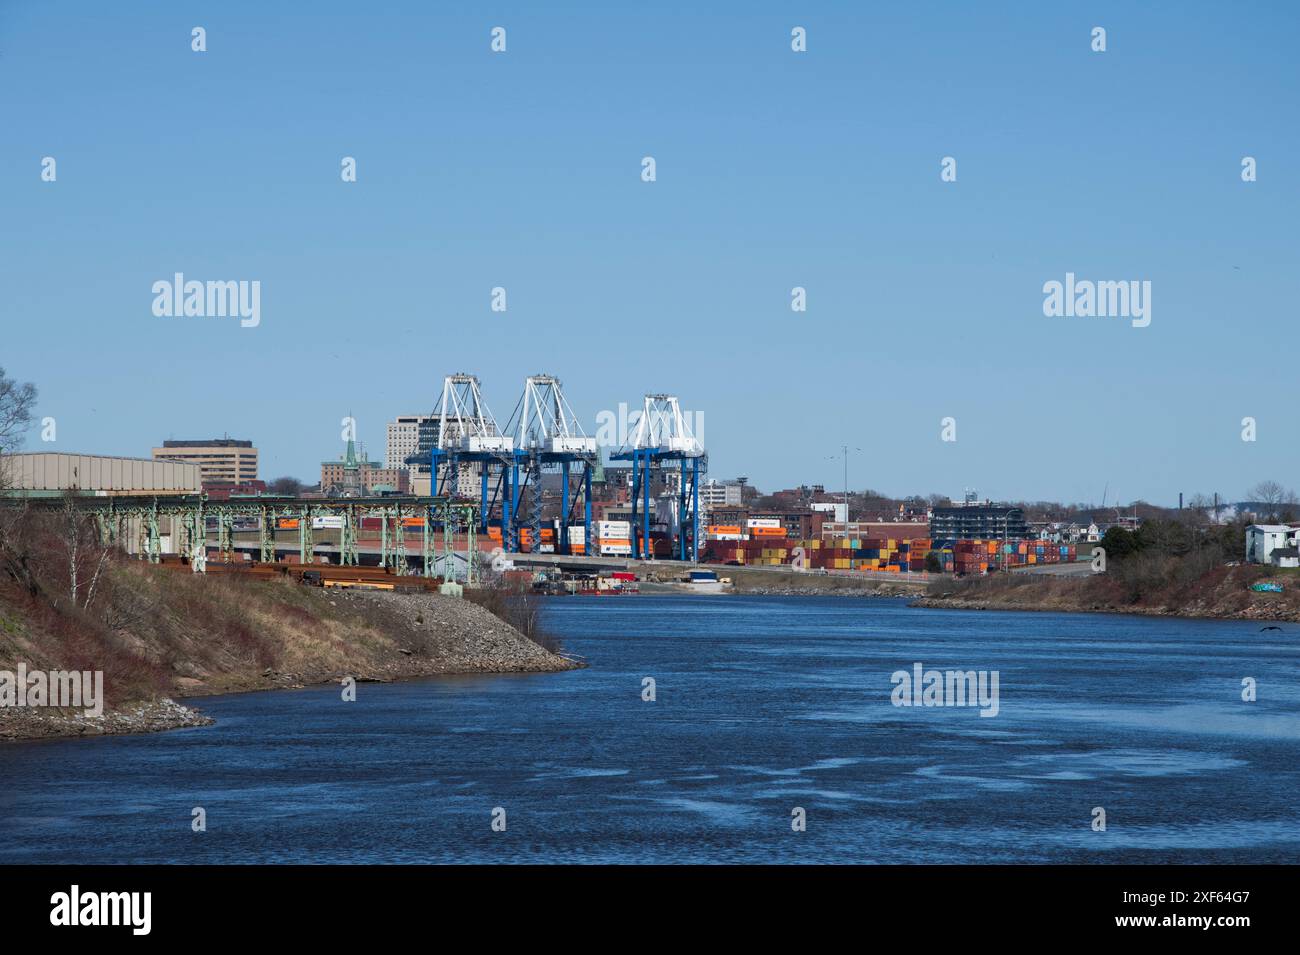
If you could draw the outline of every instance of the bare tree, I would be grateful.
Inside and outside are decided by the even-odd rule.
[[[37,391],[31,383],[20,384],[16,381],[7,377],[4,369],[0,366],[0,453],[8,452],[18,445],[31,420],[31,413],[36,401]]]
[[[1295,492],[1272,480],[1266,480],[1257,484],[1247,492],[1251,500],[1264,504],[1273,509],[1274,513],[1284,505],[1292,505],[1297,503],[1297,497]]]
[[[16,380],[7,377],[4,369],[0,366],[0,490],[9,486],[9,467],[5,457],[22,443],[23,437],[30,424],[37,396],[36,388],[30,383],[19,384]]]
[[[24,501],[19,503],[0,504],[0,571],[7,575],[26,591],[35,597],[40,591],[36,562],[30,546],[34,532],[33,523],[34,515],[30,507]]]
[[[6,375],[4,369],[0,367],[0,496],[13,484],[10,457],[11,452],[21,444],[25,433],[30,424],[37,395],[35,387],[30,383],[20,384]],[[28,591],[35,593],[37,588],[34,570],[26,544],[30,514],[25,504],[0,505],[0,567]]]
[[[268,492],[275,495],[294,497],[298,496],[306,486],[303,482],[293,476],[281,476],[270,482],[267,486]]]
[[[73,607],[87,609],[91,606],[113,547],[102,538],[99,527],[95,519],[77,507],[74,493],[65,493],[61,515],[59,536],[63,541],[67,563],[68,591]]]

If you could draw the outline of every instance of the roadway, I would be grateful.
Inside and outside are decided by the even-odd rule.
[[[670,560],[650,560],[611,556],[564,555],[549,553],[514,553],[501,552],[500,556],[519,569],[559,568],[576,572],[623,571],[635,573],[640,577],[652,572],[658,574],[686,573],[690,570],[710,570],[723,577],[733,572],[756,573],[774,576],[798,574],[791,566],[751,565],[736,566],[711,563],[695,563]],[[831,577],[923,587],[933,580],[935,576],[924,572],[906,573],[815,569],[804,572],[810,577]],[[358,541],[357,554],[378,559],[382,551],[378,541]],[[338,544],[330,542],[315,543],[314,553],[337,559],[339,552]],[[260,552],[260,544],[245,540],[235,540],[233,549],[257,556]],[[276,555],[297,555],[298,549],[297,541],[276,541]],[[419,558],[420,542],[409,537],[405,541],[408,558]],[[490,566],[494,552],[480,549],[479,560],[482,566]],[[462,538],[460,549],[454,551],[456,560],[463,563],[465,555]],[[436,543],[435,558],[442,557],[440,536]],[[215,544],[209,540],[210,549]]]
[[[1019,566],[1011,568],[1013,573],[1018,574],[1074,577],[1079,576],[1087,576],[1092,573],[1090,560],[1063,563],[1041,564]]]

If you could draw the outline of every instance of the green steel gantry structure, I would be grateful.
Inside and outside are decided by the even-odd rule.
[[[406,545],[406,521],[420,518],[419,574],[435,577],[440,563],[444,579],[457,580],[454,539],[464,532],[466,553],[464,584],[477,583],[476,508],[473,503],[444,497],[401,497],[314,499],[255,497],[210,500],[204,495],[164,496],[22,496],[0,496],[0,505],[65,506],[70,500],[77,509],[94,517],[103,542],[126,545],[126,526],[134,524],[138,557],[157,564],[163,554],[159,519],[173,518],[183,538],[178,552],[189,556],[196,573],[205,571],[210,523],[215,525],[218,559],[228,561],[236,559],[236,533],[251,530],[246,525],[256,522],[259,561],[275,562],[276,552],[290,549],[276,542],[276,530],[286,530],[281,521],[295,522],[298,557],[303,564],[314,562],[313,519],[327,517],[337,519],[339,564],[359,566],[359,532],[363,518],[380,518],[380,565],[398,575],[414,573]],[[439,526],[442,540],[440,552],[437,540]]]

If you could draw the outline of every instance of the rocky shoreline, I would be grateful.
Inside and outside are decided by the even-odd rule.
[[[720,577],[730,577],[734,583],[730,592],[737,594],[775,596],[816,596],[883,597],[917,596],[924,592],[922,584],[873,576],[790,571],[780,572],[773,568],[749,568],[728,566],[717,570]]]
[[[893,588],[888,584],[883,584],[878,587],[866,588],[845,587],[832,589],[824,589],[789,587],[751,587],[734,593],[746,596],[754,595],[769,596],[820,596],[839,597],[906,598],[915,594],[914,588]]]
[[[285,641],[277,666],[213,669],[196,662],[175,663],[172,696],[182,699],[229,693],[285,689],[339,682],[349,676],[360,682],[385,682],[451,674],[560,672],[585,667],[583,660],[545,649],[484,608],[465,600],[425,592],[403,593],[345,590],[306,594],[339,634],[321,633],[317,642]],[[173,698],[161,697],[106,707],[102,716],[88,717],[78,709],[0,707],[0,741],[97,736],[160,731],[213,725],[213,719]],[[339,633],[365,633],[352,642]]]
[[[46,708],[6,708],[0,711],[0,740],[28,740],[162,732],[166,730],[212,725],[215,721],[199,712],[167,698],[130,704],[97,716],[86,716],[82,710]]]
[[[925,597],[912,601],[910,606],[938,609],[1059,613],[1098,613],[1206,619],[1273,622],[1300,622],[1300,616],[1283,606],[1257,605],[1237,610],[1212,610],[1195,607],[1172,608],[1163,606],[1132,605],[1123,607],[1108,605],[1048,605],[1023,601],[983,600],[962,598]]]

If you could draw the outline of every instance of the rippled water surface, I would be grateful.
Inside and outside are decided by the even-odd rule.
[[[824,598],[646,597],[553,599],[546,621],[591,668],[563,674],[440,678],[393,685],[360,684],[356,703],[343,703],[335,686],[204,699],[198,704],[219,721],[214,727],[144,736],[0,745],[0,862],[1103,862],[1300,862],[1300,625],[1263,633],[1259,624],[1112,616],[965,612],[907,608],[901,601]],[[928,668],[999,671],[999,714],[983,719],[976,708],[900,708],[891,704],[891,674],[920,662]],[[1241,701],[1243,677],[1258,681],[1258,702]],[[191,810],[206,809],[208,831],[191,832]],[[807,831],[791,831],[793,808],[806,810]],[[1094,806],[1106,811],[1106,832],[1091,830]],[[656,680],[656,702],[641,700],[644,677]],[[505,808],[506,832],[490,829],[495,807]]]

